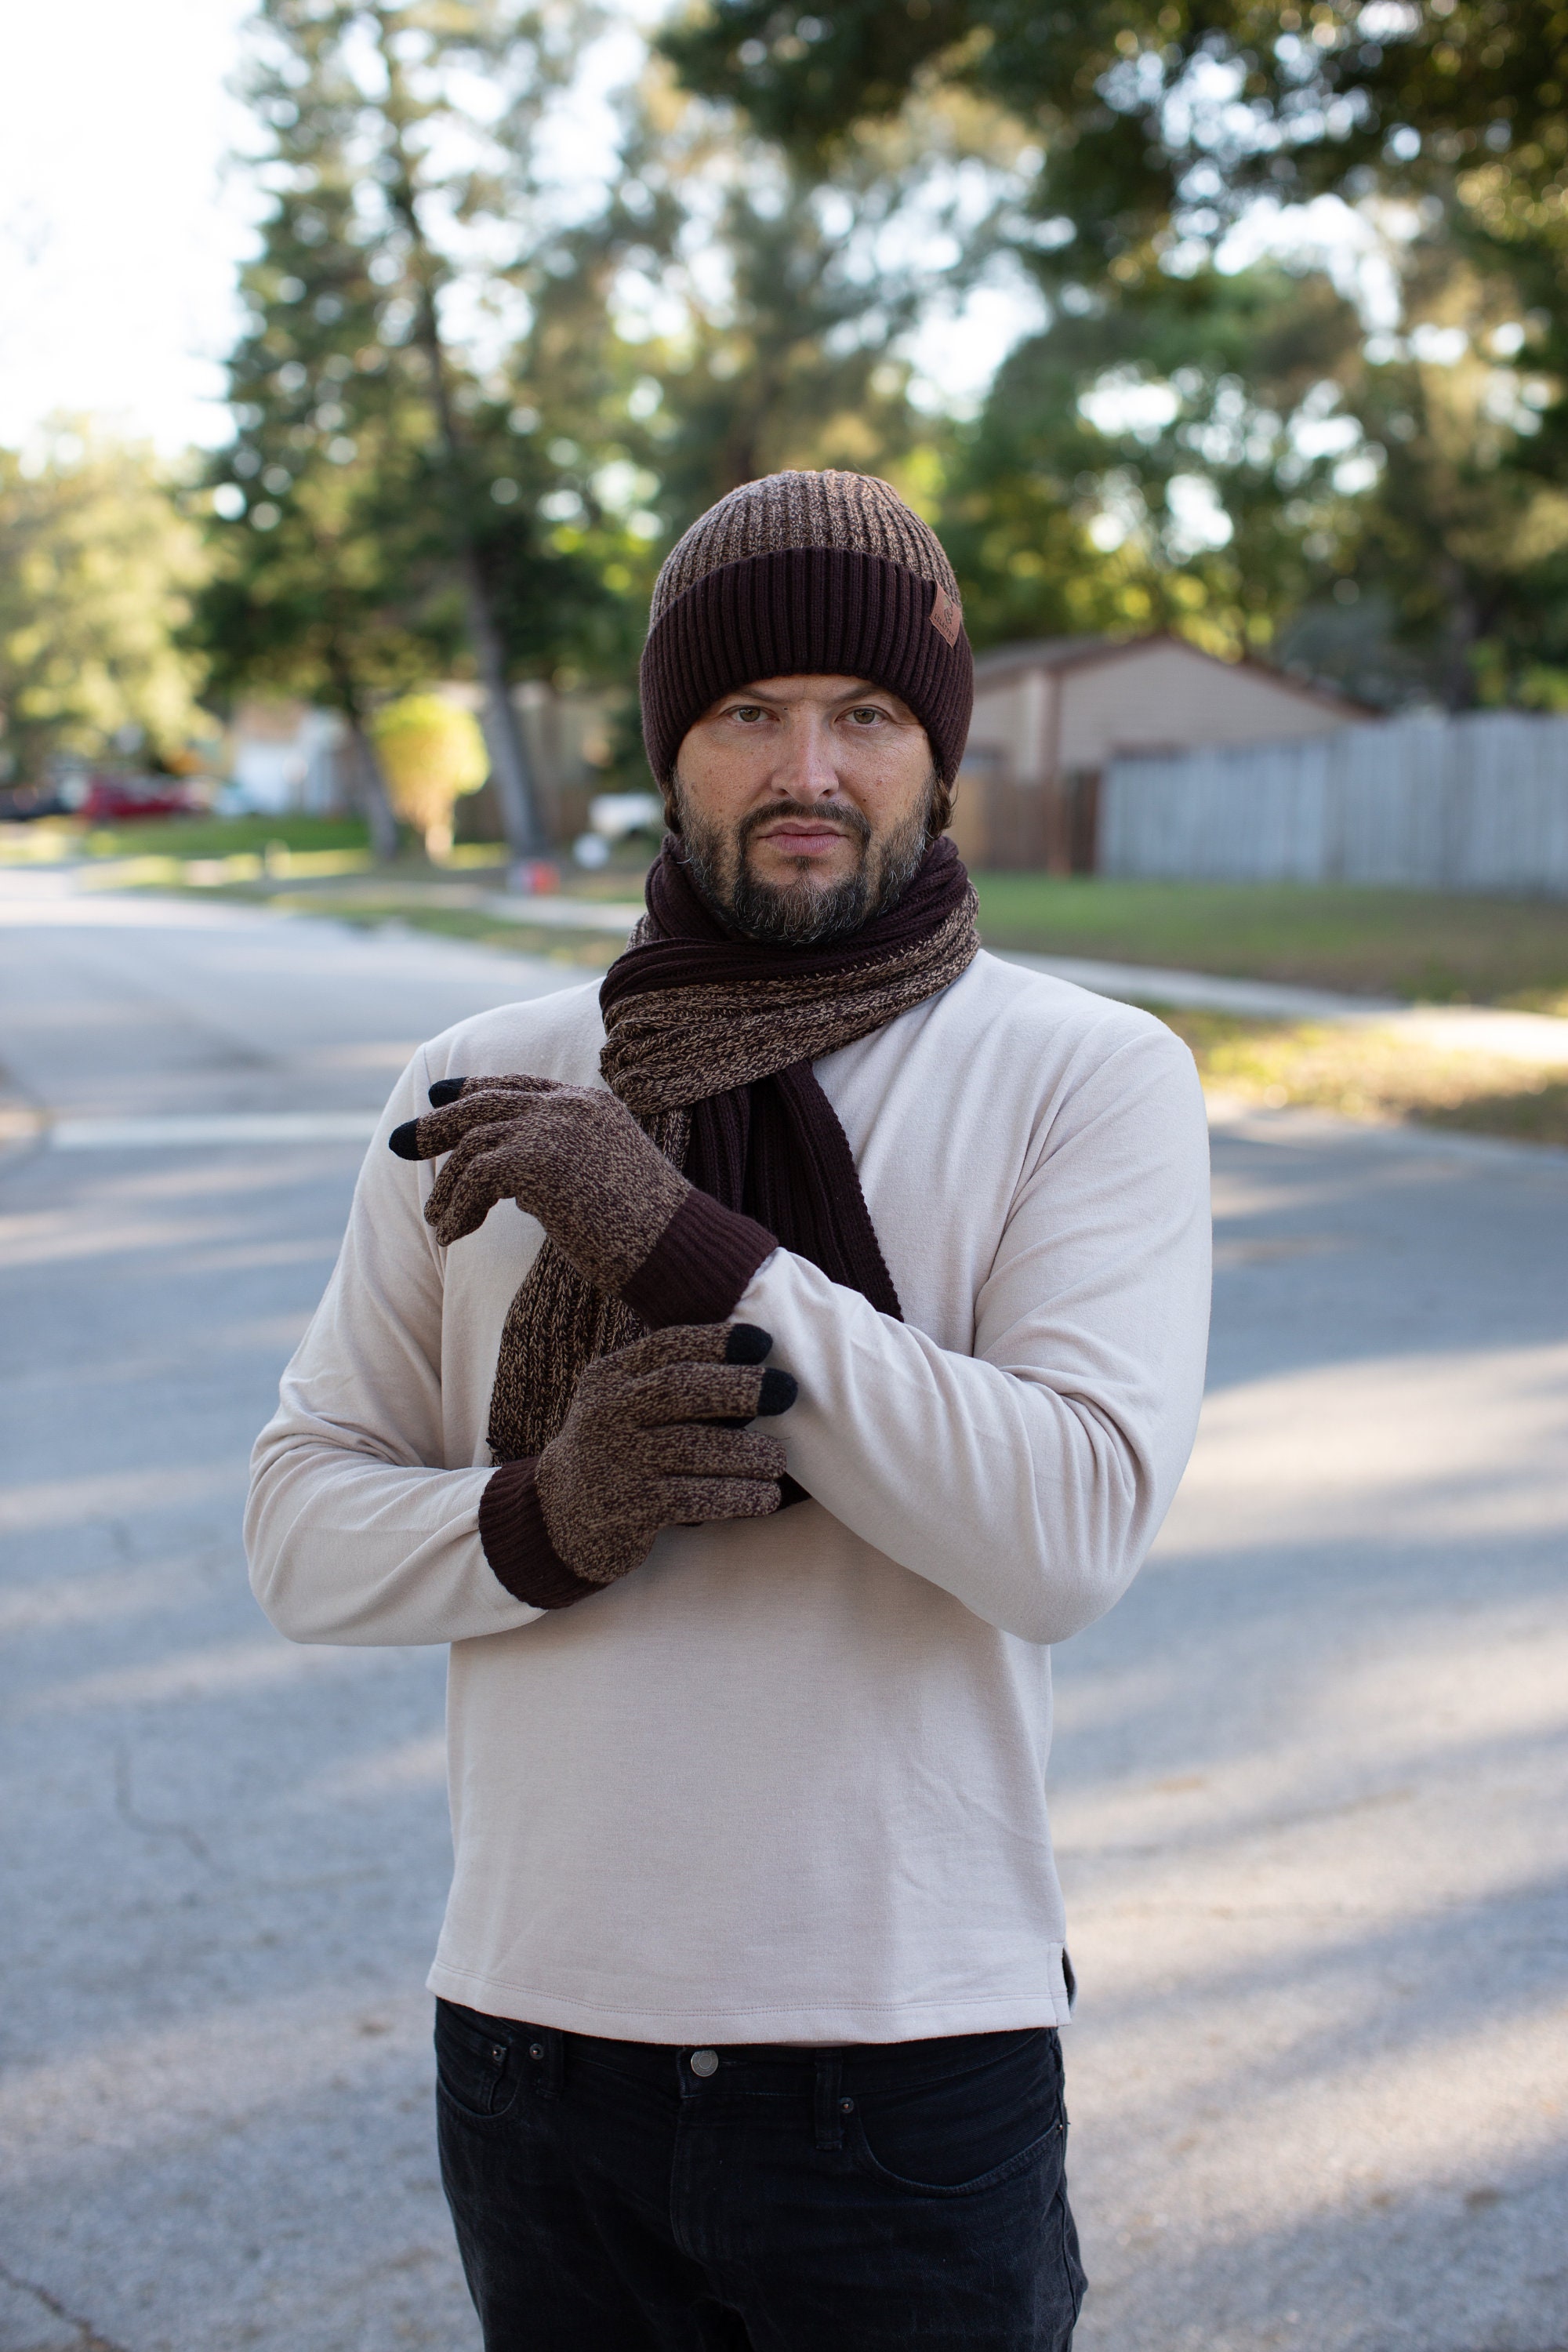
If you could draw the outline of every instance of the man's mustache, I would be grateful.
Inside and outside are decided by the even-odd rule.
[[[737,833],[738,846],[742,858],[758,830],[784,819],[795,818],[816,824],[832,824],[852,836],[864,847],[871,837],[871,825],[862,811],[850,803],[805,803],[780,802],[752,812],[742,821]]]

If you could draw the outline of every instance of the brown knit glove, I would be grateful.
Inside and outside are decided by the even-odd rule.
[[[447,1156],[425,1207],[426,1220],[447,1247],[479,1227],[495,1203],[509,1197],[538,1220],[558,1247],[593,1288],[620,1297],[654,1327],[720,1320],[729,1316],[755,1270],[778,1244],[766,1230],[692,1187],[668,1160],[616,1097],[604,1088],[574,1087],[523,1075],[441,1081],[430,1088],[433,1112],[398,1127],[388,1139],[392,1151],[409,1160]]]
[[[537,1459],[505,1465],[491,1477],[480,1503],[479,1528],[490,1566],[515,1597],[544,1609],[568,1606],[640,1565],[662,1528],[768,1516],[779,1508],[786,1451],[779,1440],[747,1430],[747,1421],[781,1414],[796,1400],[796,1382],[787,1371],[762,1366],[772,1338],[753,1326],[721,1324],[665,1329],[590,1364],[580,1381],[563,1426]]]

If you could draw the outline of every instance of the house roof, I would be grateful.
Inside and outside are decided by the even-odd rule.
[[[1175,646],[1184,654],[1225,672],[1242,669],[1267,685],[1326,709],[1354,716],[1375,716],[1368,707],[1335,689],[1290,675],[1249,655],[1233,662],[1217,657],[1172,632],[1154,632],[1141,637],[1118,639],[1098,636],[1062,637],[1017,642],[991,649],[974,657],[975,689],[1023,672],[1045,670],[1058,673],[1135,656],[1158,646]]]
[[[1123,645],[1142,646],[1155,641],[1151,638],[1120,641],[1102,636],[1083,635],[1019,641],[997,646],[975,656],[974,666],[976,680],[1026,668],[1060,669],[1076,666],[1081,661],[1120,650]]]

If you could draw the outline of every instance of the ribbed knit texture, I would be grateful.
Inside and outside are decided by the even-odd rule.
[[[628,1307],[654,1329],[682,1324],[716,1323],[728,1318],[756,1270],[778,1245],[775,1235],[748,1216],[724,1206],[709,1193],[694,1187],[687,1195],[633,1277],[623,1286],[621,1296]]]
[[[644,733],[650,763],[661,784],[669,782],[680,743],[692,723],[723,694],[762,677],[815,673],[862,677],[899,694],[926,726],[942,778],[951,783],[962,757],[973,704],[973,666],[952,570],[933,531],[878,478],[827,471],[781,473],[735,489],[695,522],[668,556],[656,583],[641,672]]]
[[[536,1457],[508,1463],[494,1473],[481,1496],[478,1517],[479,1530],[487,1560],[501,1584],[524,1604],[546,1610],[564,1608],[604,1589],[578,1576],[556,1553],[545,1522],[535,1479]]]

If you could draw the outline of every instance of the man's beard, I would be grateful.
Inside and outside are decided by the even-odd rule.
[[[862,811],[847,801],[819,803],[773,803],[752,812],[730,833],[695,817],[675,777],[674,798],[685,856],[695,885],[710,908],[742,937],[758,942],[799,947],[832,943],[893,908],[917,872],[929,846],[928,826],[936,779],[934,773],[921,802],[905,821],[878,839]],[[841,828],[858,852],[852,870],[828,884],[816,884],[809,877],[810,860],[795,860],[796,878],[779,885],[763,880],[755,871],[749,853],[757,831],[786,815],[834,824]]]

